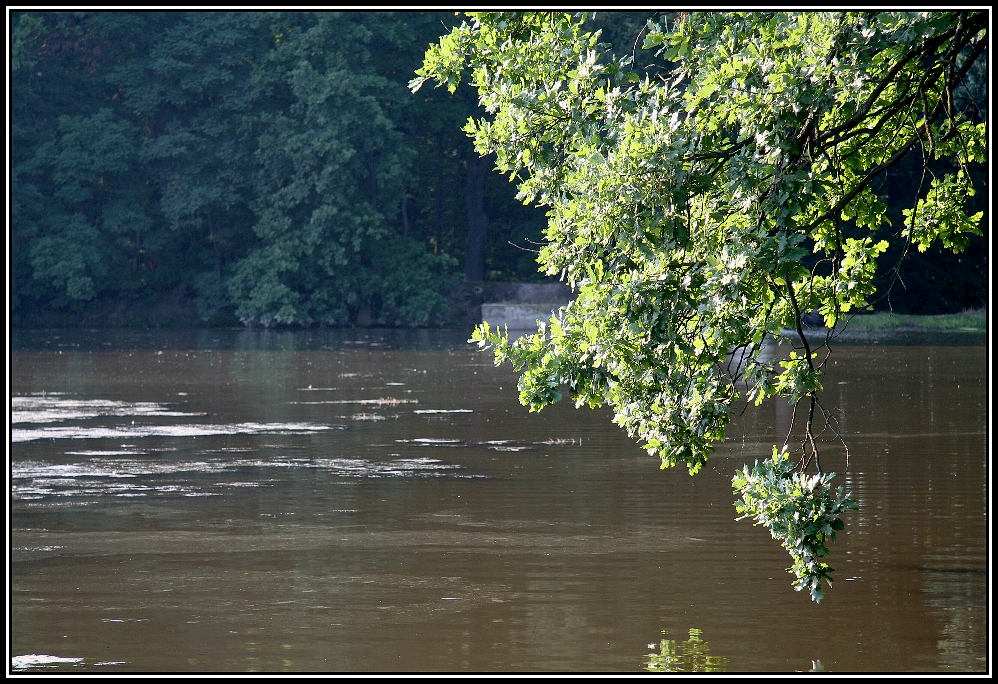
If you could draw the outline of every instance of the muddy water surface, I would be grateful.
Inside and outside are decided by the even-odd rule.
[[[11,506],[12,655],[24,671],[641,671],[664,638],[683,642],[694,628],[729,672],[810,670],[817,662],[827,671],[983,671],[986,665],[987,557],[986,350],[983,346],[838,346],[825,382],[825,402],[838,411],[851,456],[842,481],[861,504],[831,548],[836,583],[820,606],[791,589],[787,555],[765,530],[735,519],[730,477],[742,463],[766,456],[791,417],[785,405],[773,402],[741,414],[704,472],[691,479],[684,470],[664,471],[611,422],[608,410],[576,410],[567,402],[531,415],[516,402],[515,375],[463,343],[464,334],[423,333],[166,333],[121,337],[52,332],[20,335],[12,355]],[[845,471],[844,454],[828,443],[824,467]]]

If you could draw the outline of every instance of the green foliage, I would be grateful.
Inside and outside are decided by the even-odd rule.
[[[465,126],[480,154],[495,153],[499,169],[519,181],[521,201],[548,206],[548,226],[538,260],[544,273],[567,280],[579,296],[534,335],[514,340],[484,324],[471,338],[522,373],[519,399],[534,411],[560,399],[565,386],[579,405],[611,405],[616,421],[667,467],[683,462],[696,474],[724,432],[741,389],[757,403],[774,394],[809,404],[809,416],[795,466],[802,473],[816,454],[814,418],[827,416],[818,402],[822,362],[805,338],[802,353],[776,365],[764,357],[763,348],[786,328],[800,331],[804,313],[818,311],[829,325],[870,306],[877,260],[890,242],[861,234],[888,227],[888,206],[875,194],[873,182],[910,154],[922,157],[925,182],[901,235],[921,245],[939,242],[958,250],[978,228],[983,215],[966,216],[962,200],[973,193],[967,165],[984,159],[982,130],[954,105],[953,94],[986,49],[986,14],[979,12],[747,12],[679,14],[665,24],[648,23],[644,45],[670,66],[654,73],[634,70],[631,57],[616,58],[596,33],[586,31],[588,16],[563,13],[476,13],[429,49],[411,87],[416,91],[430,79],[453,92],[464,77],[477,89],[488,114]],[[937,158],[959,166],[955,180],[927,165]]]
[[[690,628],[688,641],[678,643],[674,640],[663,638],[659,644],[659,652],[649,654],[646,669],[651,672],[666,673],[691,672],[725,672],[728,658],[721,656],[711,655],[709,643],[701,638],[702,630]]]
[[[213,12],[17,12],[12,15],[13,300],[15,317],[41,308],[70,309],[107,298],[144,300],[187,289],[201,321],[275,325],[333,324],[438,325],[446,318],[445,291],[457,282],[466,229],[465,180],[467,159],[474,151],[459,127],[478,106],[469,89],[452,98],[415,98],[405,87],[428,42],[437,39],[453,13]],[[489,212],[510,214],[491,223],[490,268],[497,276],[514,276],[517,267],[503,265],[525,254],[508,246],[506,236],[539,239],[542,213],[516,203],[504,178],[489,178]]]
[[[958,252],[966,248],[971,234],[982,235],[979,225],[983,216],[983,211],[968,217],[964,209],[965,200],[975,194],[973,186],[961,174],[956,177],[949,174],[940,178],[933,178],[925,199],[920,199],[916,208],[903,210],[908,223],[903,234],[911,239],[918,247],[919,251],[924,252],[936,239],[946,247]]]
[[[99,257],[99,251],[90,248],[100,242],[100,237],[83,215],[75,214],[70,216],[60,215],[56,217],[60,224],[54,234],[35,240],[30,253],[34,279],[45,284],[57,292],[57,298],[68,303],[90,300],[96,293],[95,279],[104,274],[104,266]]]
[[[830,574],[834,569],[819,559],[829,554],[826,541],[835,541],[835,531],[843,529],[842,515],[845,511],[858,508],[858,503],[844,494],[841,486],[833,492],[829,483],[836,473],[821,473],[810,476],[797,470],[787,451],[778,451],[774,446],[772,457],[759,464],[757,460],[751,471],[746,464],[742,472],[735,475],[732,482],[735,493],[742,497],[734,505],[741,519],[751,517],[757,525],[764,525],[790,554],[794,565],[786,570],[797,578],[794,586],[797,591],[807,589],[815,602],[820,602],[824,594],[820,583],[822,579],[832,586]]]

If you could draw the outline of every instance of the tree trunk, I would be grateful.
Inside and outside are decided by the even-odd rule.
[[[485,190],[485,182],[488,173],[494,165],[494,156],[481,157],[471,150],[467,163],[467,192],[466,199],[468,230],[465,252],[465,275],[467,281],[484,281],[485,262],[484,251],[487,227],[487,217],[484,210]]]
[[[218,237],[214,234],[212,221],[211,218],[211,210],[209,209],[207,213],[207,221],[209,228],[209,240],[213,248],[215,257],[214,271],[217,282],[221,283],[221,273],[222,257],[220,241]]]
[[[407,197],[405,192],[403,190],[401,208],[401,216],[403,228],[403,238],[409,238],[410,227],[407,206]]]
[[[441,250],[442,227],[443,197],[444,171],[444,163],[441,159],[438,169],[437,183],[435,191],[434,230],[434,255],[438,254]],[[437,151],[441,150],[443,145],[443,135],[438,133],[437,140]]]

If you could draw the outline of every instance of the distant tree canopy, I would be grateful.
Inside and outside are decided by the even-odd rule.
[[[180,287],[193,295],[201,321],[220,321],[233,316],[251,325],[347,324],[432,325],[446,321],[445,290],[469,272],[478,279],[538,279],[532,253],[510,247],[510,241],[528,248],[541,237],[543,214],[514,200],[515,189],[480,160],[459,127],[478,107],[471,89],[415,97],[405,88],[425,50],[454,20],[453,14],[405,13],[22,12],[13,14],[12,71],[13,199],[13,306],[15,322],[40,309],[73,311],[102,298],[150,301]],[[469,239],[469,215],[478,234]]]
[[[170,12],[13,12],[11,19],[11,300],[14,325],[31,324],[47,311],[79,318],[102,302],[127,302],[140,309],[175,293],[195,302],[197,323],[434,325],[447,322],[446,290],[462,280],[540,280],[535,261],[546,221],[543,210],[520,203],[507,179],[491,171],[494,157],[479,158],[460,126],[479,112],[477,92],[465,85],[453,93],[425,88],[414,97],[405,87],[429,45],[460,21],[452,13]],[[934,249],[902,274],[907,290],[896,288],[890,302],[899,310],[929,313],[981,305],[985,274],[982,241],[972,241],[965,254],[954,257]],[[588,19],[621,54],[637,54],[641,73],[657,73],[653,51],[641,52],[646,13],[604,13]],[[886,179],[888,213],[899,226],[901,209],[913,187],[914,167]],[[978,91],[983,92],[985,76],[975,71]]]

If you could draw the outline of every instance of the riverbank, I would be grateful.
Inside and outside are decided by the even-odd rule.
[[[157,301],[104,300],[92,303],[80,311],[36,311],[16,317],[13,328],[20,330],[87,329],[142,330],[153,329],[192,330],[242,328],[241,322],[232,315],[218,315],[208,322],[199,317],[190,292],[179,288],[169,296]],[[482,322],[482,304],[532,305],[549,300],[567,300],[571,295],[566,289],[553,298],[546,288],[565,287],[559,283],[486,282],[482,283],[463,283],[447,292],[450,308],[444,328],[471,328]],[[853,316],[837,326],[836,334],[873,336],[906,332],[987,332],[987,313],[985,307],[951,314],[924,316],[883,312]],[[818,328],[813,334],[825,334],[826,328]],[[485,317],[494,325],[498,321]],[[546,319],[546,308],[541,317]]]
[[[987,326],[986,310],[982,308],[959,313],[928,316],[895,314],[887,312],[857,315],[840,322],[832,332],[823,326],[815,329],[805,328],[806,337],[812,345],[828,341],[841,344],[925,345],[964,346],[986,344]],[[784,328],[782,336],[792,341],[798,339],[796,331]]]
[[[935,331],[939,330],[954,331],[987,331],[986,309],[980,308],[959,313],[929,316],[896,314],[888,312],[858,315],[851,318],[844,325],[836,326],[844,331],[862,332],[918,330]]]
[[[106,329],[129,330],[162,329],[190,330],[201,329],[224,329],[243,326],[230,307],[221,308],[208,315],[199,311],[193,290],[183,285],[157,297],[102,297],[73,308],[58,309],[42,306],[13,306],[13,328],[23,330],[52,329]],[[508,282],[502,281],[466,282],[455,285],[442,293],[447,301],[447,310],[440,325],[431,327],[470,329],[482,321],[482,304],[487,303],[531,303],[552,301],[567,302],[572,292],[562,282],[549,280],[541,282]],[[370,313],[365,320],[358,309],[351,322],[337,327],[348,328],[382,328],[372,323]],[[297,329],[302,326],[291,326],[283,329]],[[327,327],[316,324],[314,328]]]

